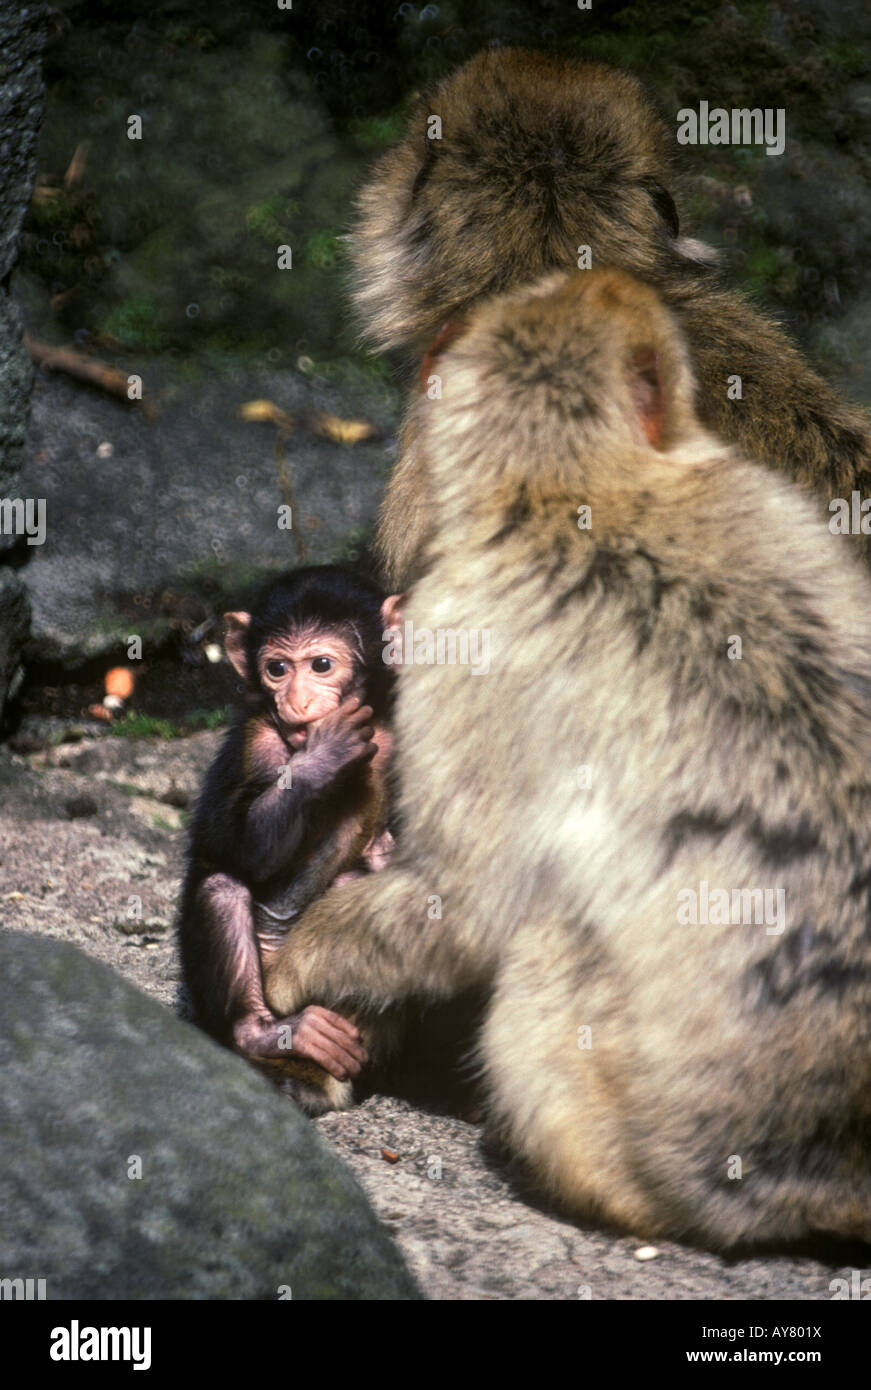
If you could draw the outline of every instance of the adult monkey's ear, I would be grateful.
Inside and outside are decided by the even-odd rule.
[[[468,325],[465,319],[460,316],[456,316],[444,323],[422,359],[419,375],[419,381],[422,388],[427,388],[430,375],[435,369],[435,364],[444,351],[459,337],[465,333]]]
[[[633,349],[625,369],[628,385],[641,427],[648,442],[656,449],[661,449],[666,425],[666,407],[660,358],[658,353],[652,345]]]
[[[407,593],[389,595],[382,603],[381,614],[385,628],[398,627],[403,620],[403,606],[407,598]]]
[[[246,646],[251,617],[248,612],[228,612],[223,615],[226,626],[224,649],[228,659],[238,674],[247,682],[249,675]]]
[[[401,664],[403,659],[402,634],[403,607],[407,597],[407,592],[388,596],[383,602],[381,608],[382,621],[384,625],[383,639],[387,644],[381,655],[387,665]]]

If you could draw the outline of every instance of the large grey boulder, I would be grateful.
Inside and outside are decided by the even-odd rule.
[[[32,192],[36,165],[36,145],[43,113],[44,91],[41,62],[49,10],[43,3],[0,6],[0,499],[19,498],[28,420],[32,370],[23,342],[19,311],[9,295],[9,276],[17,254],[19,234]],[[22,580],[16,571],[0,570],[0,708],[2,712],[10,682],[20,663],[26,634],[28,612]],[[15,537],[0,529],[0,566],[5,552],[15,541]]]
[[[0,931],[0,1274],[7,1279],[45,1278],[48,1299],[273,1299],[290,1296],[295,1299],[415,1299],[421,1296],[357,1183],[297,1110],[242,1061],[219,1047],[101,964],[65,942]]]

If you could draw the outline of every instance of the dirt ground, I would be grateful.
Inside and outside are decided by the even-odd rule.
[[[826,1300],[831,1279],[851,1272],[863,1255],[843,1250],[822,1256],[778,1254],[731,1260],[675,1244],[663,1244],[647,1259],[640,1241],[580,1227],[541,1207],[484,1146],[480,1127],[443,1111],[386,1095],[374,1095],[353,1111],[318,1120],[319,1131],[354,1170],[430,1298],[468,1300],[681,1299]],[[176,1007],[179,974],[172,927],[184,853],[184,801],[192,799],[221,734],[209,732],[173,740],[90,737],[27,753],[0,748],[0,924],[70,940],[172,1008]],[[392,1162],[381,1155],[385,1149],[399,1158]]]

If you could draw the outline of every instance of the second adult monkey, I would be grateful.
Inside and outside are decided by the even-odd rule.
[[[485,50],[415,102],[403,140],[380,159],[359,200],[359,216],[352,240],[353,294],[364,334],[376,348],[407,345],[422,354],[444,324],[488,295],[532,281],[545,271],[577,269],[582,248],[589,247],[593,268],[614,265],[639,273],[660,288],[687,338],[696,381],[696,410],[705,425],[749,455],[777,468],[825,499],[871,496],[871,428],[866,414],[847,403],[807,365],[783,333],[739,295],[727,291],[699,245],[679,236],[674,141],[633,76],[600,65],[517,50]],[[415,420],[405,420],[401,452],[382,507],[378,545],[391,588],[405,589],[420,570],[420,554],[434,509],[428,475],[421,458]],[[871,537],[860,535],[852,543],[871,556]],[[741,399],[730,399],[730,383],[741,378]]]
[[[385,867],[393,845],[387,822],[386,774],[391,742],[386,725],[392,673],[382,660],[381,630],[395,618],[395,607],[371,583],[337,566],[295,570],[272,583],[250,613],[227,613],[226,654],[244,682],[245,704],[208,774],[192,825],[190,862],[179,926],[184,976],[199,1022],[214,1036],[273,1073],[284,1089],[311,1111],[344,1105],[350,1098],[350,1080],[367,1060],[356,1024],[315,1004],[288,1018],[274,1015],[263,996],[262,962],[284,938],[304,908],[332,884]]]

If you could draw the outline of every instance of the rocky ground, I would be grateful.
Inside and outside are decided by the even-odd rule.
[[[373,1095],[354,1111],[323,1117],[317,1127],[360,1179],[381,1219],[395,1237],[426,1294],[435,1299],[484,1300],[527,1299],[829,1299],[831,1279],[849,1273],[863,1257],[854,1251],[772,1255],[730,1260],[674,1244],[662,1244],[653,1256],[637,1241],[578,1226],[543,1208],[484,1144],[480,1127],[448,1112],[388,1095]],[[185,811],[221,734],[212,731],[172,740],[83,736],[53,745],[24,731],[0,753],[0,924],[73,942],[173,1009],[177,1006],[178,964],[173,942],[173,918],[182,867]]]

